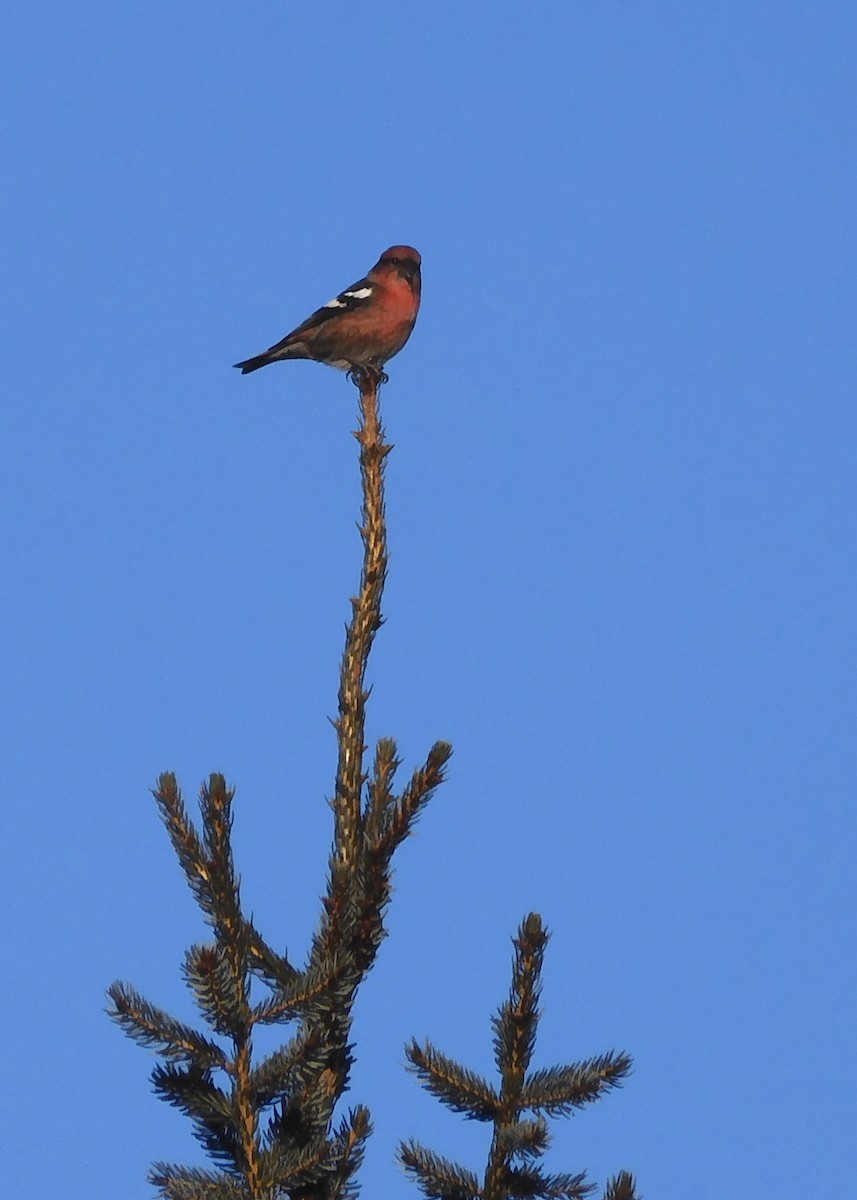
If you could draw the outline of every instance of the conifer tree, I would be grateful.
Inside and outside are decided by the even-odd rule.
[[[352,600],[339,681],[332,847],[320,918],[305,964],[298,965],[273,947],[244,909],[231,844],[233,790],[218,773],[201,788],[199,824],[190,817],[174,774],[162,774],[154,794],[177,858],[211,935],[188,949],[182,969],[206,1028],[196,1029],[154,1006],[131,985],[117,981],[109,988],[110,1014],[129,1036],[161,1057],[151,1074],[155,1093],[187,1115],[213,1166],[204,1169],[159,1162],[152,1167],[149,1180],[167,1200],[354,1200],[357,1174],[371,1126],[367,1109],[358,1104],[342,1115],[336,1108],[348,1086],[352,1059],[351,1029],[354,1000],[385,935],[384,916],[391,896],[392,859],[444,777],[452,747],[437,741],[403,788],[394,790],[400,762],[394,740],[381,738],[367,771],[365,737],[367,661],[382,621],[381,601],[388,566],[383,473],[389,450],[378,413],[382,374],[363,369],[352,374],[360,395],[358,439],[362,493],[362,565],[359,591]],[[485,1184],[410,1142],[401,1157],[428,1195],[451,1200],[578,1197],[586,1191],[569,1176],[542,1176],[532,1164],[548,1143],[544,1113],[555,1114],[594,1099],[621,1079],[630,1064],[625,1056],[609,1056],[570,1068],[526,1075],[537,1018],[538,973],[545,939],[538,917],[529,917],[519,934],[512,997],[495,1022],[501,1092],[431,1050],[413,1045],[408,1056],[428,1087],[458,1111],[494,1123],[495,1134]],[[267,1025],[290,1026],[288,1039],[266,1058],[254,1056],[254,1030]],[[607,1189],[607,1200],[634,1200],[633,1182],[623,1174]]]
[[[513,942],[515,948],[510,995],[492,1019],[495,1060],[500,1077],[498,1086],[438,1051],[431,1043],[412,1041],[405,1051],[411,1067],[425,1088],[449,1108],[471,1120],[492,1124],[493,1132],[487,1164],[482,1183],[471,1170],[440,1156],[413,1140],[400,1144],[399,1158],[408,1173],[412,1175],[428,1200],[580,1200],[596,1190],[583,1174],[546,1174],[536,1164],[550,1145],[548,1117],[564,1116],[595,1101],[620,1083],[632,1068],[627,1054],[614,1052],[572,1064],[530,1071],[539,1018],[540,976],[548,934],[539,915],[531,912],[521,925]],[[626,1171],[609,1182],[603,1200],[635,1200],[634,1180]]]

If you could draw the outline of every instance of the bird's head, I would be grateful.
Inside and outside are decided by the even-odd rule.
[[[391,272],[407,280],[415,290],[419,289],[421,256],[414,248],[404,245],[397,245],[386,250],[381,256],[373,271],[386,273]]]

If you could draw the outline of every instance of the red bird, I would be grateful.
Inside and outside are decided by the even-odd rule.
[[[293,331],[263,353],[234,365],[245,374],[273,362],[289,359],[307,359],[321,362],[345,371],[373,370],[382,373],[384,364],[402,349],[411,334],[420,305],[421,278],[419,253],[410,246],[394,246],[384,252],[378,262],[363,279],[352,285],[315,312]]]

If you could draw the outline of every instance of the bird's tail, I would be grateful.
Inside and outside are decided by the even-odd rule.
[[[308,357],[304,343],[300,341],[293,341],[292,334],[288,336],[258,355],[237,363],[233,365],[242,371],[242,374],[247,374],[273,362],[289,359]]]
[[[276,360],[275,356],[271,355],[269,351],[264,353],[240,362],[234,364],[234,367],[241,370],[242,374],[246,374],[256,370]]]

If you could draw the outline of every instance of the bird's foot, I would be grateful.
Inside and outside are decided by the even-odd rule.
[[[389,381],[388,375],[377,365],[370,363],[359,364],[353,363],[346,376],[359,388],[363,388],[364,384],[373,384],[377,386],[385,384]]]

